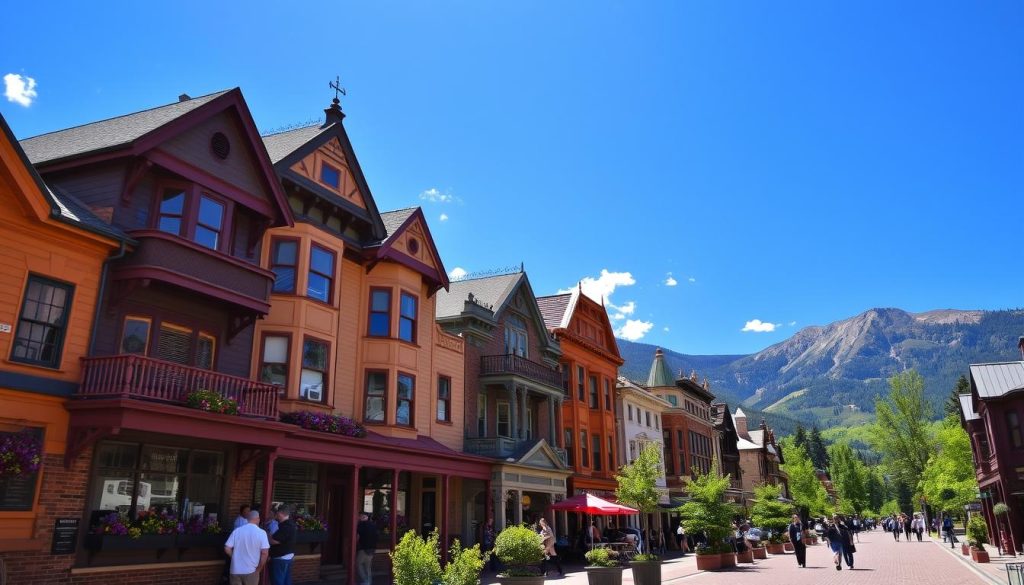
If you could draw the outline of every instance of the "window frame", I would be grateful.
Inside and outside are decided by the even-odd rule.
[[[305,297],[314,301],[319,302],[333,306],[335,277],[337,270],[337,255],[335,251],[328,247],[311,241],[308,257],[308,263],[306,273],[306,292]],[[310,276],[314,274],[327,280],[327,284],[326,299],[320,299],[310,294],[310,284],[311,280]],[[332,273],[328,275],[314,269],[313,257],[314,251],[320,251],[329,255],[331,260],[331,267]]]
[[[400,290],[399,298],[398,327],[397,335],[398,339],[409,343],[416,344],[418,339],[418,320],[419,296],[404,290]],[[410,299],[413,304],[414,315],[411,319],[404,314],[403,303],[404,299]],[[402,333],[402,327],[404,322],[411,322],[411,339],[406,339]]]
[[[364,424],[375,425],[386,425],[388,421],[388,400],[390,377],[390,372],[385,369],[365,369],[363,380],[363,407],[362,420]],[[371,420],[367,418],[367,407],[369,403],[370,377],[378,374],[384,376],[382,399],[383,401],[381,410],[382,414],[382,420]]]
[[[291,349],[293,336],[291,332],[262,331],[260,338],[260,350],[258,363],[256,377],[261,383],[274,384],[263,379],[263,369],[269,363],[265,361],[266,357],[266,342],[268,337],[277,337],[286,339],[286,361],[284,362],[284,382],[281,386],[280,393],[286,396],[288,391],[290,379],[291,367]],[[269,362],[273,364],[277,362]]]
[[[391,338],[392,317],[393,309],[392,305],[393,299],[393,289],[390,287],[370,287],[370,291],[368,299],[368,309],[367,336],[377,338]],[[373,332],[373,316],[376,314],[382,314],[386,315],[387,329],[384,334],[378,334]],[[373,304],[374,294],[378,292],[387,293],[387,312],[373,310]]]
[[[323,185],[336,191],[340,192],[342,180],[342,174],[341,169],[325,161],[321,161],[320,170],[318,177],[318,182]],[[324,178],[324,169],[327,168],[337,174],[337,184],[333,184]]]
[[[588,435],[586,429],[580,429],[580,436],[581,462],[581,467],[586,468],[590,468],[590,463],[588,439]]]
[[[231,249],[233,245],[235,202],[228,197],[193,181],[173,180],[160,180],[155,187],[156,195],[151,203],[149,227],[154,230],[184,239],[201,248],[231,256]],[[198,242],[195,237],[196,229],[199,224],[200,203],[203,196],[223,207],[222,225],[218,233],[217,247],[211,248]],[[161,205],[164,194],[170,190],[177,190],[184,194],[181,216],[161,213]],[[178,234],[160,228],[160,219],[165,216],[178,218],[180,224]],[[210,229],[208,225],[202,224],[205,228]]]
[[[195,209],[195,218],[190,227],[192,236],[189,240],[198,245],[211,250],[222,251],[224,247],[224,238],[225,232],[228,227],[228,214],[230,208],[228,202],[221,197],[215,195],[205,190],[200,190],[196,196]],[[200,215],[204,198],[221,207],[222,214],[219,229],[215,229],[211,226],[201,222]],[[196,230],[201,227],[216,234],[216,246],[210,247],[197,241],[196,236]]]
[[[586,372],[584,366],[580,365],[576,365],[576,374],[577,378],[576,382],[577,390],[577,397],[580,402],[584,402],[586,399]]]
[[[477,397],[477,437],[482,438],[487,436],[487,394],[479,394]]]
[[[1007,427],[1008,437],[1010,440],[1010,447],[1016,450],[1024,448],[1024,435],[1021,428],[1019,413],[1014,409],[1009,409],[1004,412],[1004,420]],[[1011,422],[1011,415],[1013,420]]]
[[[314,336],[307,335],[303,335],[303,343],[299,363],[299,385],[297,388],[297,397],[301,400],[317,404],[325,404],[329,403],[328,399],[330,384],[330,369],[332,361],[331,357],[332,345],[330,341],[321,339]],[[319,401],[310,399],[303,396],[301,387],[302,371],[307,369],[314,372],[320,372],[322,376],[321,388],[321,398]],[[308,342],[318,343],[325,346],[325,357],[324,370],[322,371],[311,368],[307,368],[305,364],[305,347]]]
[[[604,396],[604,406],[605,410],[610,411],[612,410],[611,399],[611,389],[610,380],[607,378],[603,378]]]
[[[567,454],[567,463],[569,468],[575,467],[575,450],[573,444],[574,432],[571,427],[566,427],[563,434],[564,448]]]
[[[148,356],[154,329],[153,324],[154,320],[152,316],[139,315],[135,314],[126,314],[122,320],[121,334],[119,339],[118,348],[118,355],[137,355]],[[140,322],[145,322],[147,325],[147,332],[143,349],[141,352],[128,352],[124,351],[125,335],[127,331],[128,320]]]
[[[508,400],[498,400],[496,403],[496,423],[495,434],[497,437],[510,438],[512,437],[512,427],[511,404]],[[505,424],[507,425],[507,434],[501,434],[502,420],[501,422],[503,406],[507,414],[507,420]]]
[[[445,406],[445,418],[437,417],[437,421],[443,423],[452,423],[451,408],[452,402],[451,398],[452,378],[443,374],[439,374],[437,378],[437,407],[439,407],[443,402]],[[447,398],[442,398],[441,388],[445,385],[441,382],[447,382],[448,394]],[[437,408],[435,408],[435,414],[437,414]]]
[[[283,236],[272,236],[270,240],[270,248],[268,258],[268,269],[275,274],[275,279],[271,287],[271,294],[296,295],[298,288],[299,264],[301,253],[301,239],[293,237]],[[294,265],[276,263],[276,250],[279,243],[293,243],[296,247]],[[292,285],[290,290],[279,290],[276,288],[277,284],[277,274],[274,267],[284,267],[291,268],[293,272]]]
[[[416,381],[416,375],[408,372],[398,371],[396,374],[396,380],[395,393],[396,397],[395,404],[395,425],[403,427],[415,428],[415,403]],[[410,395],[408,399],[408,423],[401,423],[398,420],[398,412],[401,405],[405,400],[399,395],[400,382],[403,377],[408,378],[411,382]]]
[[[592,468],[594,472],[599,472],[603,471],[603,461],[601,455],[601,449],[602,437],[596,433],[591,436],[592,444],[592,458],[593,464]]]
[[[63,359],[63,352],[69,326],[70,316],[73,306],[75,288],[74,284],[33,273],[29,273],[23,285],[17,316],[17,323],[11,342],[9,357],[10,361],[23,364],[52,369],[59,370]],[[26,319],[24,315],[28,299],[27,294],[33,282],[38,282],[42,286],[49,286],[65,290],[65,301],[62,311],[59,327],[34,319]],[[27,320],[29,330],[35,323],[45,328],[51,328],[57,331],[53,344],[53,355],[50,360],[41,360],[15,356]],[[32,302],[39,303],[38,299]]]

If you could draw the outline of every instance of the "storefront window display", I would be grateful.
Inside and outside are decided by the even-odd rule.
[[[376,524],[383,543],[389,543],[391,536],[391,496],[393,476],[393,470],[387,469],[365,469],[361,475],[361,488],[363,496],[362,509],[370,515],[371,520]],[[409,487],[409,474],[404,472],[399,474],[396,522],[398,539],[402,536],[408,528],[407,508]]]

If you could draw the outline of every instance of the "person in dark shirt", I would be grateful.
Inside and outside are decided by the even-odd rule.
[[[792,521],[788,528],[788,532],[792,546],[793,546],[797,562],[800,567],[806,567],[806,546],[803,540],[803,526],[798,515],[794,514],[792,517]]]
[[[270,537],[270,580],[272,585],[292,585],[290,572],[294,556],[294,547],[297,530],[297,526],[291,518],[291,508],[286,505],[281,505],[276,512],[276,519],[278,523],[278,528]]]
[[[358,576],[358,581],[357,585],[372,585],[372,561],[377,547],[378,533],[376,526],[370,521],[367,513],[364,512],[359,514],[359,520],[356,530],[358,538],[357,543],[357,554],[356,565]]]

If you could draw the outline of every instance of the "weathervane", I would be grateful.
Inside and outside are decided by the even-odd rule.
[[[340,76],[336,76],[336,80],[329,83],[329,88],[334,89],[336,94],[333,100],[334,103],[340,103],[339,95],[347,95],[345,88],[340,86]]]

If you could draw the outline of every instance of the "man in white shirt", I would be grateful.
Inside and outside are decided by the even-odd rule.
[[[270,546],[266,532],[259,527],[260,516],[258,511],[252,510],[247,515],[248,523],[232,531],[225,544],[225,553],[231,558],[230,569],[230,585],[259,585],[260,574],[267,560]]]

